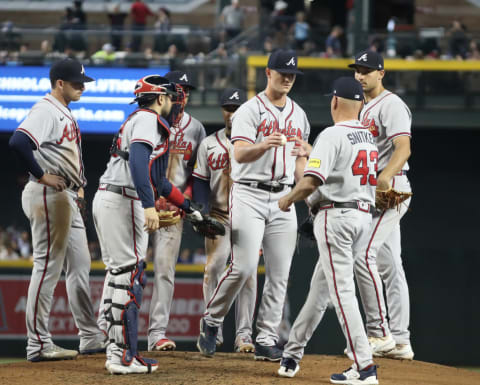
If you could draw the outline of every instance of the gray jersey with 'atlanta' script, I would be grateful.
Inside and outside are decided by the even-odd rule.
[[[82,187],[86,185],[86,180],[84,174],[84,167],[82,157],[81,140],[81,136],[77,121],[68,108],[62,104],[54,97],[50,93],[34,105],[24,121],[19,125],[18,130],[29,136],[31,140],[35,143],[36,149],[33,153],[35,159],[44,172],[64,177],[67,181],[68,187]]]
[[[287,145],[269,149],[257,161],[246,163],[238,163],[232,156],[232,179],[236,182],[243,182],[254,181],[266,183],[277,182],[284,184],[293,184],[296,158],[290,154],[295,144],[295,136],[307,141],[310,133],[310,125],[305,113],[293,100],[288,97],[285,106],[282,111],[272,104],[263,91],[262,92],[239,107],[232,117],[232,143],[238,139],[253,144],[261,142],[272,133],[277,131],[285,135],[287,139]]]

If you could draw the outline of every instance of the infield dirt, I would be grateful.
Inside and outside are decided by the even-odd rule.
[[[40,385],[83,385],[110,384],[114,385],[177,384],[260,385],[267,384],[296,384],[305,385],[330,384],[329,378],[331,374],[341,372],[349,367],[351,363],[347,358],[339,356],[306,355],[300,364],[301,369],[294,379],[281,378],[276,374],[280,363],[260,362],[254,361],[252,354],[217,353],[214,358],[206,358],[195,352],[165,352],[145,353],[146,357],[159,359],[159,368],[155,373],[144,375],[112,376],[104,369],[105,359],[104,355],[80,356],[76,360],[38,363],[23,362],[0,365],[0,384],[11,385],[29,384]],[[480,385],[480,373],[440,365],[417,361],[401,361],[385,359],[377,359],[379,381],[380,385]]]

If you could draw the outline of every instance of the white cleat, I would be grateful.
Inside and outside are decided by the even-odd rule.
[[[37,356],[27,359],[32,362],[47,361],[65,360],[74,359],[78,356],[78,351],[65,349],[53,344],[51,346],[43,350]]]
[[[124,375],[129,374],[142,374],[151,373],[157,370],[158,366],[157,364],[153,365],[145,365],[140,362],[135,358],[134,358],[132,363],[128,366],[118,363],[114,363],[107,361],[105,365],[106,369],[112,374],[120,374]]]
[[[397,344],[394,349],[384,354],[384,357],[389,358],[401,360],[413,360],[414,354],[414,353],[410,344]]]
[[[372,349],[373,357],[384,357],[386,353],[390,351],[395,348],[395,342],[391,334],[390,334],[385,337],[368,337],[369,342]]]

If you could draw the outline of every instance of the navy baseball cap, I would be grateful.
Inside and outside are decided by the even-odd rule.
[[[333,85],[333,89],[332,93],[325,95],[328,96],[335,96],[343,98],[352,100],[361,101],[364,99],[363,89],[361,84],[355,78],[351,77],[341,77],[336,79]]]
[[[285,74],[304,74],[297,69],[297,65],[298,59],[295,51],[289,50],[284,50],[280,49],[271,53],[270,58],[269,56],[267,67],[280,73]]]
[[[246,100],[246,96],[245,93],[242,89],[236,88],[229,88],[225,89],[221,96],[220,101],[221,106],[239,106],[243,104]]]
[[[187,72],[183,71],[171,71],[164,75],[169,81],[180,85],[183,87],[187,87],[191,89],[195,89],[196,88],[190,81],[190,76]]]
[[[384,62],[383,58],[380,54],[375,51],[369,50],[365,50],[355,55],[355,62],[347,66],[351,68],[356,68],[357,66],[364,67],[376,70],[384,70]]]
[[[83,66],[77,59],[67,58],[60,61],[55,62],[52,66],[50,70],[50,78],[55,80],[60,79],[65,81],[74,82],[78,82],[82,83],[94,81],[94,79],[85,75],[85,71]]]

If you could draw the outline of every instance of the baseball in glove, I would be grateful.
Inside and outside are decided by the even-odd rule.
[[[400,206],[402,202],[403,202],[412,196],[412,192],[404,192],[396,190],[392,188],[388,188],[390,189],[384,191],[376,189],[376,210],[383,210],[395,208],[400,211]]]
[[[155,202],[155,207],[157,211],[159,219],[159,228],[171,226],[179,222],[183,215],[183,210],[182,210],[165,199],[165,198],[161,197]]]

